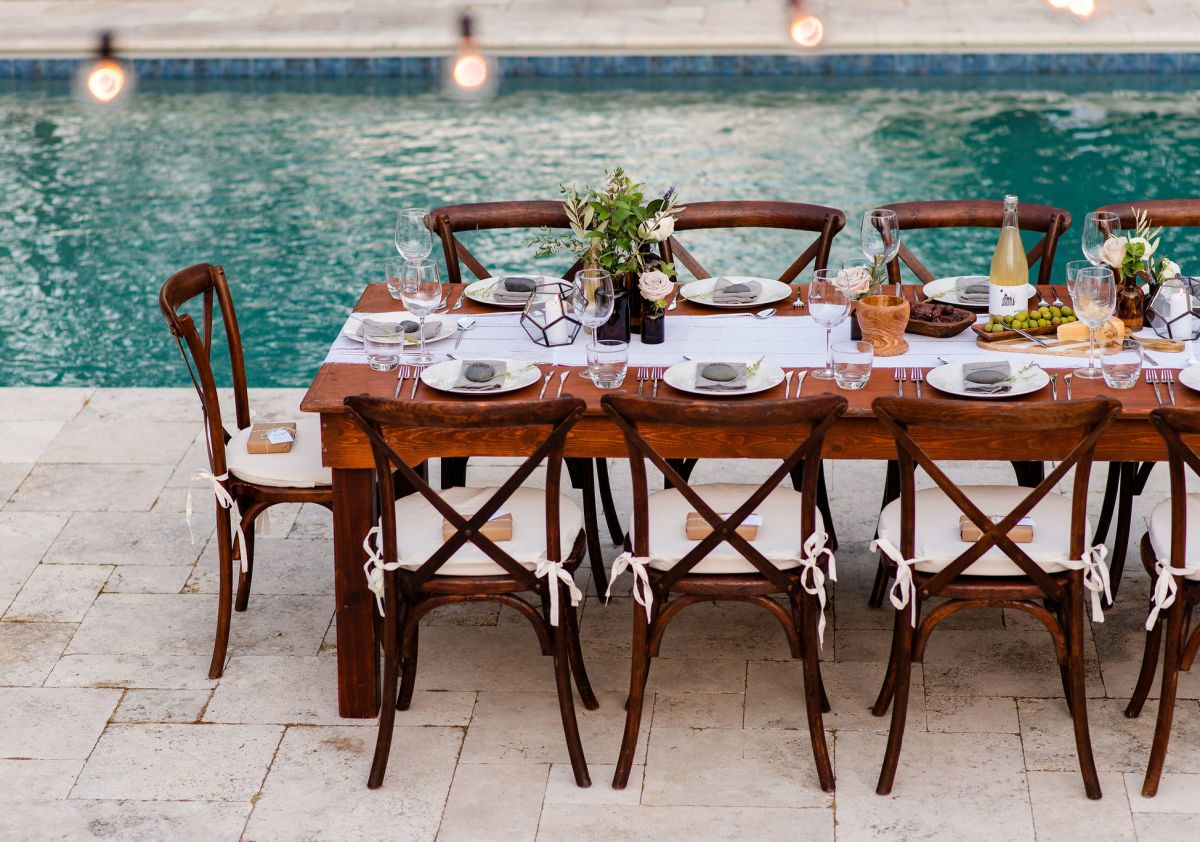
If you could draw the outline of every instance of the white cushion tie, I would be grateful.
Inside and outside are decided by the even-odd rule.
[[[824,580],[837,581],[835,556],[825,543],[828,535],[823,531],[814,531],[804,543],[802,557],[798,559],[801,566],[800,582],[802,587],[808,594],[817,596],[820,610],[817,628],[819,642],[819,646],[823,647],[823,636],[826,626],[825,609],[827,598]],[[828,556],[828,575],[817,565],[822,555]]]
[[[650,585],[647,569],[651,559],[635,557],[630,553],[626,552],[621,554],[614,560],[610,574],[609,584],[605,596],[606,603],[610,600],[612,588],[616,580],[626,569],[630,570],[634,578],[632,589],[635,603],[642,605],[645,611],[648,623],[652,622],[652,612],[653,596]],[[639,581],[642,585],[639,593]]]
[[[197,480],[206,481],[211,484],[216,502],[221,507],[229,510],[238,543],[242,573],[248,572],[248,562],[245,536],[242,528],[240,510],[235,500],[223,484],[229,479],[229,472],[216,476],[207,471],[200,470],[193,473],[189,485],[185,505],[185,521],[188,527],[191,543],[195,544],[192,522],[193,505],[192,500],[192,484]]]
[[[563,562],[555,562],[544,559],[540,559],[534,571],[535,578],[546,578],[549,591],[550,607],[550,622],[552,626],[559,626],[559,594],[558,581],[564,582],[567,586],[571,605],[577,607],[583,596],[570,573],[564,569]]]
[[[1157,575],[1152,596],[1152,608],[1147,619],[1145,627],[1148,631],[1153,629],[1158,619],[1160,612],[1170,607],[1175,601],[1178,590],[1178,583],[1175,577],[1187,577],[1200,575],[1200,565],[1185,567],[1172,567],[1170,563],[1159,560],[1156,564]]]
[[[398,562],[389,564],[384,561],[380,547],[382,536],[382,520],[380,519],[375,526],[370,529],[365,537],[362,545],[368,557],[363,567],[369,589],[375,596],[378,611],[381,617],[385,616],[384,603],[384,572],[397,569],[401,566]]]
[[[880,537],[871,542],[870,547],[871,552],[880,551],[896,564],[896,575],[890,594],[890,601],[897,610],[902,610],[907,606],[910,610],[912,627],[916,628],[918,619],[917,590],[912,572],[913,567],[924,559],[904,559],[900,550],[887,539]]]
[[[1090,593],[1092,606],[1092,621],[1100,623],[1104,621],[1102,607],[1101,594],[1111,603],[1110,579],[1108,566],[1104,563],[1108,549],[1103,545],[1094,545],[1084,552],[1082,559],[1059,562],[1065,567],[1072,570],[1084,570],[1083,584]]]

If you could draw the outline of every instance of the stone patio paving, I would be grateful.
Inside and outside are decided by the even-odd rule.
[[[1087,692],[1104,800],[1085,800],[1048,638],[1025,617],[981,612],[959,617],[935,634],[918,681],[894,795],[873,794],[887,726],[869,713],[886,658],[891,614],[864,606],[874,562],[866,551],[883,471],[878,463],[833,465],[831,493],[842,548],[824,669],[833,707],[827,721],[838,781],[836,797],[820,793],[812,766],[800,693],[800,676],[771,617],[744,606],[698,606],[673,625],[653,670],[642,746],[629,789],[617,793],[608,784],[619,743],[632,607],[626,595],[603,607],[589,592],[582,616],[583,646],[602,707],[580,715],[594,786],[574,787],[559,726],[549,662],[537,655],[532,633],[514,613],[485,606],[434,614],[423,631],[418,691],[410,711],[399,714],[388,780],[377,793],[365,789],[375,722],[340,720],[336,712],[330,526],[323,510],[279,506],[258,549],[259,567],[249,613],[234,616],[229,667],[220,682],[206,679],[215,596],[211,500],[196,486],[196,544],[190,544],[182,514],[190,472],[203,464],[195,396],[188,390],[6,389],[0,400],[0,839],[43,839],[715,839],[1179,840],[1200,837],[1200,676],[1185,675],[1164,785],[1154,801],[1138,796],[1153,726],[1154,702],[1138,721],[1121,714],[1136,675],[1148,582],[1132,558],[1118,604],[1094,630]],[[253,403],[264,418],[290,413],[299,390],[255,391]],[[1164,494],[1165,471],[1159,470],[1134,523]],[[504,469],[480,463],[471,469],[474,483]],[[733,469],[702,462],[698,479]],[[752,463],[736,467],[747,478],[763,469]],[[1008,482],[1007,467],[981,471]]]

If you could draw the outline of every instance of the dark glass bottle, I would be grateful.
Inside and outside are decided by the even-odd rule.
[[[629,342],[631,337],[630,323],[629,294],[626,289],[618,287],[614,289],[614,302],[613,313],[605,323],[594,329],[597,340],[614,340]]]
[[[1128,333],[1140,330],[1144,326],[1145,310],[1145,296],[1142,290],[1138,288],[1136,275],[1123,276],[1121,288],[1117,292],[1116,314],[1123,322]]]
[[[659,309],[652,313],[646,312],[643,317],[641,336],[641,344],[662,344],[665,340],[665,328],[666,318],[664,313]]]

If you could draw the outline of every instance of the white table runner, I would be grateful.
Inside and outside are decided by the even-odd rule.
[[[671,366],[689,356],[760,357],[781,367],[818,367],[825,363],[825,330],[806,316],[778,316],[765,320],[755,319],[749,312],[706,316],[669,316],[665,342],[659,345],[644,345],[636,334],[630,343],[629,365],[634,366]],[[471,314],[477,325],[466,333],[453,355],[457,358],[503,358],[562,366],[586,366],[585,348],[590,339],[582,330],[572,345],[548,348],[533,343],[520,325],[520,313]],[[1000,354],[979,349],[974,331],[968,330],[952,338],[936,339],[906,334],[909,350],[901,356],[875,358],[876,368],[934,367],[940,358],[949,362],[1004,357],[1020,365],[1034,362],[1047,369],[1073,369],[1085,364],[1087,358],[1013,353]],[[366,364],[362,345],[339,334],[324,362]],[[1187,342],[1184,353],[1150,352],[1156,367],[1179,369],[1195,360],[1193,342]],[[832,330],[833,342],[850,339],[849,321]],[[452,339],[428,345],[431,351],[445,355],[454,347]],[[1147,328],[1136,335],[1154,337],[1153,331]]]

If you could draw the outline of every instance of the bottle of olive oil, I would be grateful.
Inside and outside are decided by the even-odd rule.
[[[1004,200],[1004,213],[998,242],[991,263],[989,275],[989,314],[996,316],[1014,315],[1027,310],[1026,286],[1028,282],[1029,267],[1021,241],[1018,223],[1018,198],[1014,195],[1005,195]]]

